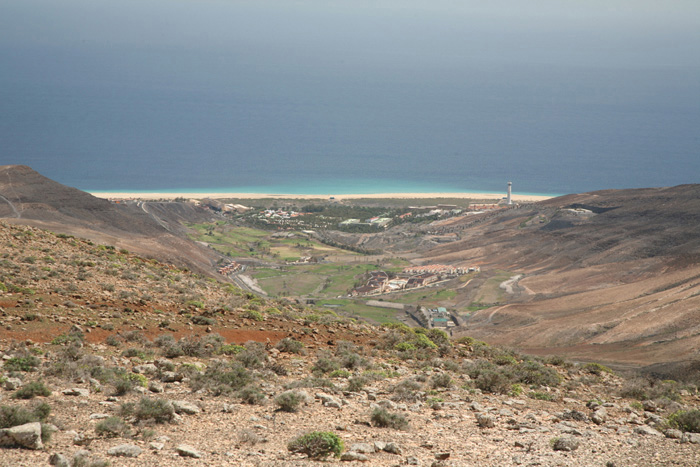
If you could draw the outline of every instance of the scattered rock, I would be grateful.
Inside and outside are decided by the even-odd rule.
[[[607,412],[605,408],[603,407],[598,407],[593,414],[592,413],[591,419],[595,424],[601,425],[606,422],[607,418]]]
[[[90,393],[88,389],[82,388],[69,388],[71,389],[66,389],[62,391],[61,391],[63,395],[70,396],[75,396],[88,397]]]
[[[71,467],[71,463],[69,459],[65,456],[59,453],[55,453],[50,456],[49,460],[49,464],[56,467]]]
[[[348,451],[356,452],[364,454],[370,454],[375,452],[375,446],[371,445],[367,443],[355,443],[349,447]]]
[[[435,458],[439,460],[445,460],[449,458],[451,454],[450,452],[440,452],[435,454]]]
[[[700,444],[700,434],[696,433],[684,433],[681,439],[681,443],[683,443]]]
[[[178,455],[185,457],[200,458],[204,455],[202,453],[191,446],[183,444],[180,444],[175,449]]]
[[[340,460],[343,461],[356,461],[365,462],[369,461],[369,457],[359,452],[353,451],[349,451],[342,454]]]
[[[164,385],[159,382],[155,381],[151,381],[148,387],[149,391],[153,392],[154,393],[163,393],[164,391]]]
[[[476,416],[477,423],[479,427],[484,428],[493,428],[495,425],[495,421],[494,417],[488,414],[481,413],[477,413]]]
[[[402,451],[401,447],[397,444],[393,442],[388,442],[390,443],[387,443],[383,450],[386,452],[394,454],[401,455]]]
[[[134,367],[133,369],[134,373],[150,375],[157,373],[158,369],[155,364],[149,363],[148,364],[144,364],[135,366]]]
[[[107,452],[108,455],[118,457],[126,457],[135,458],[139,456],[142,452],[141,448],[135,445],[129,444],[124,444],[110,448]]]
[[[662,433],[655,429],[650,427],[651,426],[642,425],[644,426],[639,426],[634,429],[634,433],[635,433],[646,436],[664,436]]]
[[[192,415],[201,413],[201,409],[196,405],[187,401],[181,400],[173,400],[171,402],[176,413],[181,415],[182,413]]]
[[[0,430],[0,446],[13,446],[31,449],[43,449],[43,444],[41,438],[42,430],[41,423],[35,422]]]
[[[164,371],[161,377],[161,381],[166,383],[177,382],[182,381],[183,377],[183,375],[176,373],[172,371]]]
[[[555,440],[552,448],[556,451],[564,451],[568,452],[576,450],[580,446],[580,441],[576,438],[572,436],[562,436]]]
[[[9,391],[13,391],[19,389],[22,385],[22,380],[18,378],[14,377],[10,377],[5,380],[4,384],[4,388]]]

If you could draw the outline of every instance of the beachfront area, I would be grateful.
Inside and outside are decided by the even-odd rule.
[[[336,200],[351,199],[416,199],[455,198],[487,200],[499,200],[505,197],[505,193],[453,193],[449,192],[435,193],[386,193],[364,194],[283,194],[215,192],[210,193],[190,192],[175,193],[169,192],[91,192],[92,195],[100,198],[111,199],[169,200],[180,198],[199,200],[207,198],[212,199],[289,199],[312,200],[326,200],[332,197]],[[512,194],[512,200],[516,202],[535,202],[550,199],[555,196],[521,194]]]

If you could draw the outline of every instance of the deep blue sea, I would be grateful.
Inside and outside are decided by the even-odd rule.
[[[512,180],[515,193],[558,194],[604,189],[700,183],[700,1],[535,1],[293,0],[0,0],[0,164],[25,164],[62,183],[90,191],[224,191],[290,193],[325,193],[505,191],[505,183]]]

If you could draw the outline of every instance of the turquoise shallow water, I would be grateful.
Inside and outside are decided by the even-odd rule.
[[[443,184],[434,184],[405,181],[368,179],[364,180],[354,180],[343,179],[333,181],[325,180],[314,182],[313,181],[295,184],[291,183],[285,184],[261,186],[243,186],[179,189],[145,190],[118,189],[110,190],[86,190],[95,193],[115,192],[152,193],[241,193],[317,195],[366,194],[395,193],[478,193],[501,194],[505,196],[506,188],[501,192],[477,189],[465,189]],[[518,192],[514,190],[513,194],[552,196],[559,195],[552,193],[544,193]]]

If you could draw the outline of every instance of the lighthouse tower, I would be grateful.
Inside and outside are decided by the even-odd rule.
[[[512,182],[509,181],[507,184],[507,193],[506,204],[508,205],[513,205],[511,196],[512,194]]]

